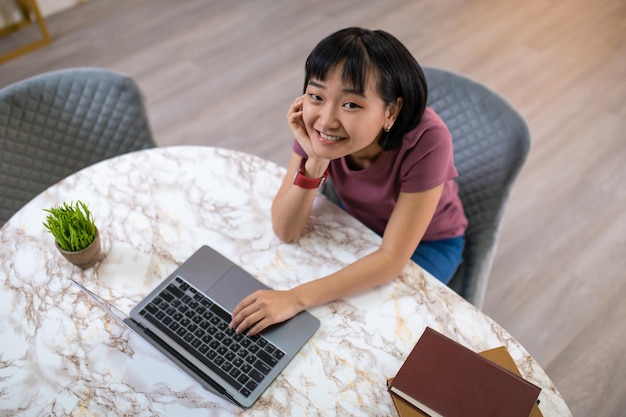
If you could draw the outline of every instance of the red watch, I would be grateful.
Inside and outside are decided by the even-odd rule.
[[[323,185],[327,177],[328,173],[328,169],[326,170],[321,178],[310,178],[305,176],[305,164],[308,158],[302,158],[299,168],[294,178],[294,184],[304,189],[317,189]]]

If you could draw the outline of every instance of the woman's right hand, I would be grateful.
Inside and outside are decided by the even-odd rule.
[[[294,100],[287,113],[287,117],[288,125],[294,135],[295,138],[309,157],[315,157],[315,154],[312,148],[311,141],[305,126],[303,119],[303,103],[306,95],[302,95]]]

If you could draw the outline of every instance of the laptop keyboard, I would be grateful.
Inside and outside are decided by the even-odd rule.
[[[177,277],[139,313],[164,333],[195,356],[199,360],[246,397],[252,392],[284,355],[284,352],[262,336],[249,336],[236,332],[228,326],[232,318],[228,312],[213,302],[205,295],[194,288],[181,277]]]

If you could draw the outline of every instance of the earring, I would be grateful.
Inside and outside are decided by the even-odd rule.
[[[384,129],[386,133],[390,132],[391,128],[391,126],[389,126]]]

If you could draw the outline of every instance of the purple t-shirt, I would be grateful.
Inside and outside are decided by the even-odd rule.
[[[373,230],[382,235],[393,210],[400,192],[418,192],[425,191],[445,183],[441,199],[422,240],[430,241],[462,236],[467,226],[467,220],[464,214],[462,204],[458,196],[458,186],[453,180],[458,174],[454,165],[452,139],[449,131],[438,115],[430,108],[426,108],[424,115],[416,128],[404,135],[400,149],[382,152],[372,164],[365,169],[357,171],[350,169],[344,157],[330,161],[329,175],[344,206],[345,210]],[[294,139],[293,151],[304,157],[308,156]]]

